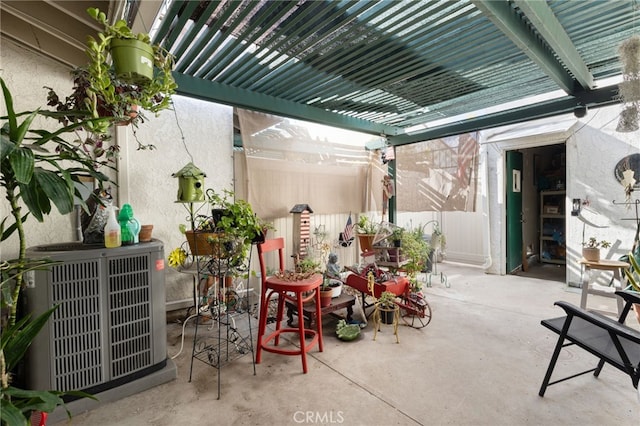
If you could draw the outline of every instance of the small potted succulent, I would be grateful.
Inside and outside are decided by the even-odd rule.
[[[379,311],[382,323],[387,324],[393,324],[393,318],[396,307],[395,301],[397,296],[393,292],[383,291],[380,296],[376,302],[376,307]]]
[[[611,246],[611,243],[605,240],[598,241],[595,237],[590,237],[587,241],[583,242],[582,255],[585,260],[593,262],[598,262],[600,259],[600,248],[607,248]]]

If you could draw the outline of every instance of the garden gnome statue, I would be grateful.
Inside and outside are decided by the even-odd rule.
[[[340,279],[340,267],[338,263],[338,256],[334,253],[330,253],[328,257],[328,262],[326,266],[326,276],[329,278]]]

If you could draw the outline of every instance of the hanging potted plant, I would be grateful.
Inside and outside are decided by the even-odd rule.
[[[82,110],[88,110],[93,117],[99,117],[103,111],[107,111],[107,116],[129,117],[136,107],[155,113],[169,107],[171,97],[177,87],[172,75],[172,70],[174,63],[173,56],[160,46],[150,42],[149,35],[144,33],[134,34],[124,21],[120,20],[111,26],[108,22],[106,15],[97,8],[88,8],[87,13],[105,28],[99,33],[97,39],[89,36],[85,51],[90,60],[87,66],[76,70],[76,74],[81,74],[86,80],[86,88],[75,102],[75,106]],[[129,55],[120,53],[124,43],[134,43],[133,51],[146,55],[133,60],[136,64],[132,70],[122,65],[122,58]],[[108,62],[111,57],[112,63]],[[150,50],[152,55],[148,56]]]
[[[109,129],[112,124],[135,125],[144,122],[143,110],[156,114],[170,106],[171,98],[177,87],[172,75],[173,57],[158,45],[150,45],[153,52],[152,71],[150,79],[126,78],[127,73],[120,72],[109,61],[112,41],[120,38],[142,40],[149,44],[149,37],[145,34],[133,34],[122,20],[113,25],[109,25],[104,14],[97,9],[91,8],[86,12],[104,26],[104,30],[98,34],[98,39],[89,36],[85,51],[89,59],[87,66],[75,68],[72,72],[74,85],[71,94],[62,98],[51,87],[44,87],[49,90],[47,101],[49,106],[55,107],[56,111],[47,114],[55,117],[65,125],[83,121],[82,129],[88,132],[91,140],[99,140],[101,145],[108,137]],[[136,139],[139,149],[154,149],[153,145],[143,145]],[[108,120],[88,120],[88,118],[108,118]]]

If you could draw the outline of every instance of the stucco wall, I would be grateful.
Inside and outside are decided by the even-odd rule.
[[[566,171],[567,179],[566,212],[570,212],[572,198],[589,199],[589,206],[583,206],[582,216],[592,223],[608,227],[600,229],[586,226],[586,237],[593,235],[600,239],[606,239],[614,244],[611,248],[602,252],[603,257],[613,259],[627,253],[632,246],[636,222],[622,219],[635,217],[635,211],[613,204],[614,199],[618,202],[624,201],[624,193],[613,172],[616,164],[625,156],[639,152],[638,131],[631,133],[620,133],[615,131],[621,107],[617,105],[589,111],[586,117],[578,119],[570,115],[489,130],[481,132],[481,161],[487,170],[488,191],[483,196],[489,210],[489,222],[491,266],[485,269],[489,273],[506,274],[506,243],[504,193],[504,156],[506,151],[566,142]],[[577,261],[581,257],[583,221],[568,214],[566,219],[567,265],[567,283],[576,284],[581,280],[581,269]],[[600,277],[601,282],[608,282],[606,277]]]
[[[567,221],[568,260],[568,282],[574,284],[580,281],[580,268],[577,262],[581,255],[584,228],[585,240],[592,236],[600,240],[606,240],[612,243],[612,248],[601,250],[601,258],[616,259],[628,253],[632,246],[636,227],[635,220],[624,220],[635,217],[635,209],[615,204],[626,201],[622,186],[614,176],[614,168],[621,159],[631,154],[640,152],[639,132],[621,133],[615,131],[621,106],[616,106],[593,111],[574,126],[574,132],[567,142],[567,174],[570,178],[567,183],[567,203],[576,198],[588,201],[588,206],[583,206],[580,217],[568,216]],[[599,279],[602,284],[608,284],[611,274],[603,274]],[[632,194],[634,200],[640,198],[640,193],[637,191]],[[567,211],[572,207],[568,204]],[[635,177],[640,181],[640,175]],[[606,228],[596,228],[602,225]]]
[[[233,182],[232,140],[233,126],[233,111],[231,107],[175,96],[174,101],[177,110],[178,122],[173,110],[165,110],[158,117],[146,112],[146,121],[138,126],[137,137],[142,144],[154,144],[156,149],[138,151],[131,127],[118,127],[115,135],[121,149],[121,158],[118,165],[119,170],[117,178],[119,186],[112,191],[118,205],[125,203],[131,204],[135,215],[143,224],[154,224],[153,237],[165,242],[165,256],[172,248],[181,244],[184,238],[178,230],[178,224],[187,222],[187,210],[184,205],[175,202],[177,191],[177,179],[170,176],[191,160],[184,145],[193,156],[193,162],[207,174],[206,185],[217,189],[232,188]],[[1,56],[1,75],[13,93],[16,111],[45,107],[47,91],[41,86],[52,86],[61,96],[70,93],[72,83],[68,69],[48,59],[17,46],[3,39],[0,46]],[[54,211],[42,224],[30,218],[27,223],[27,246],[73,241],[75,237],[75,221],[73,215],[62,216]],[[191,276],[177,273],[166,266],[167,300],[172,301],[192,298]],[[18,252],[18,243],[15,237],[2,243],[0,258],[14,258]],[[2,217],[8,216],[7,203],[3,202],[0,207]],[[56,129],[56,123],[51,119],[51,127]],[[184,143],[180,132],[184,133]]]

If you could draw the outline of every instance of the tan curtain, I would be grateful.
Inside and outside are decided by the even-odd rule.
[[[363,147],[347,143],[349,137],[354,137],[355,133],[344,131],[338,134],[331,128],[326,127],[326,133],[317,134],[317,125],[314,133],[302,122],[251,111],[237,109],[246,160],[246,173],[235,173],[246,178],[247,199],[262,218],[286,217],[295,204],[308,204],[316,214],[351,212],[355,214],[366,210],[369,205],[380,209],[381,191],[376,191],[374,179],[381,178],[381,170],[387,170],[379,162],[377,154],[366,151]],[[242,166],[242,161],[236,161],[236,166]],[[235,183],[244,187],[244,181]],[[340,138],[348,138],[343,143]]]
[[[477,133],[472,133],[396,147],[397,182],[396,189],[396,199],[398,211],[416,212],[421,211],[476,211],[476,197],[478,177],[479,145],[477,141]]]

